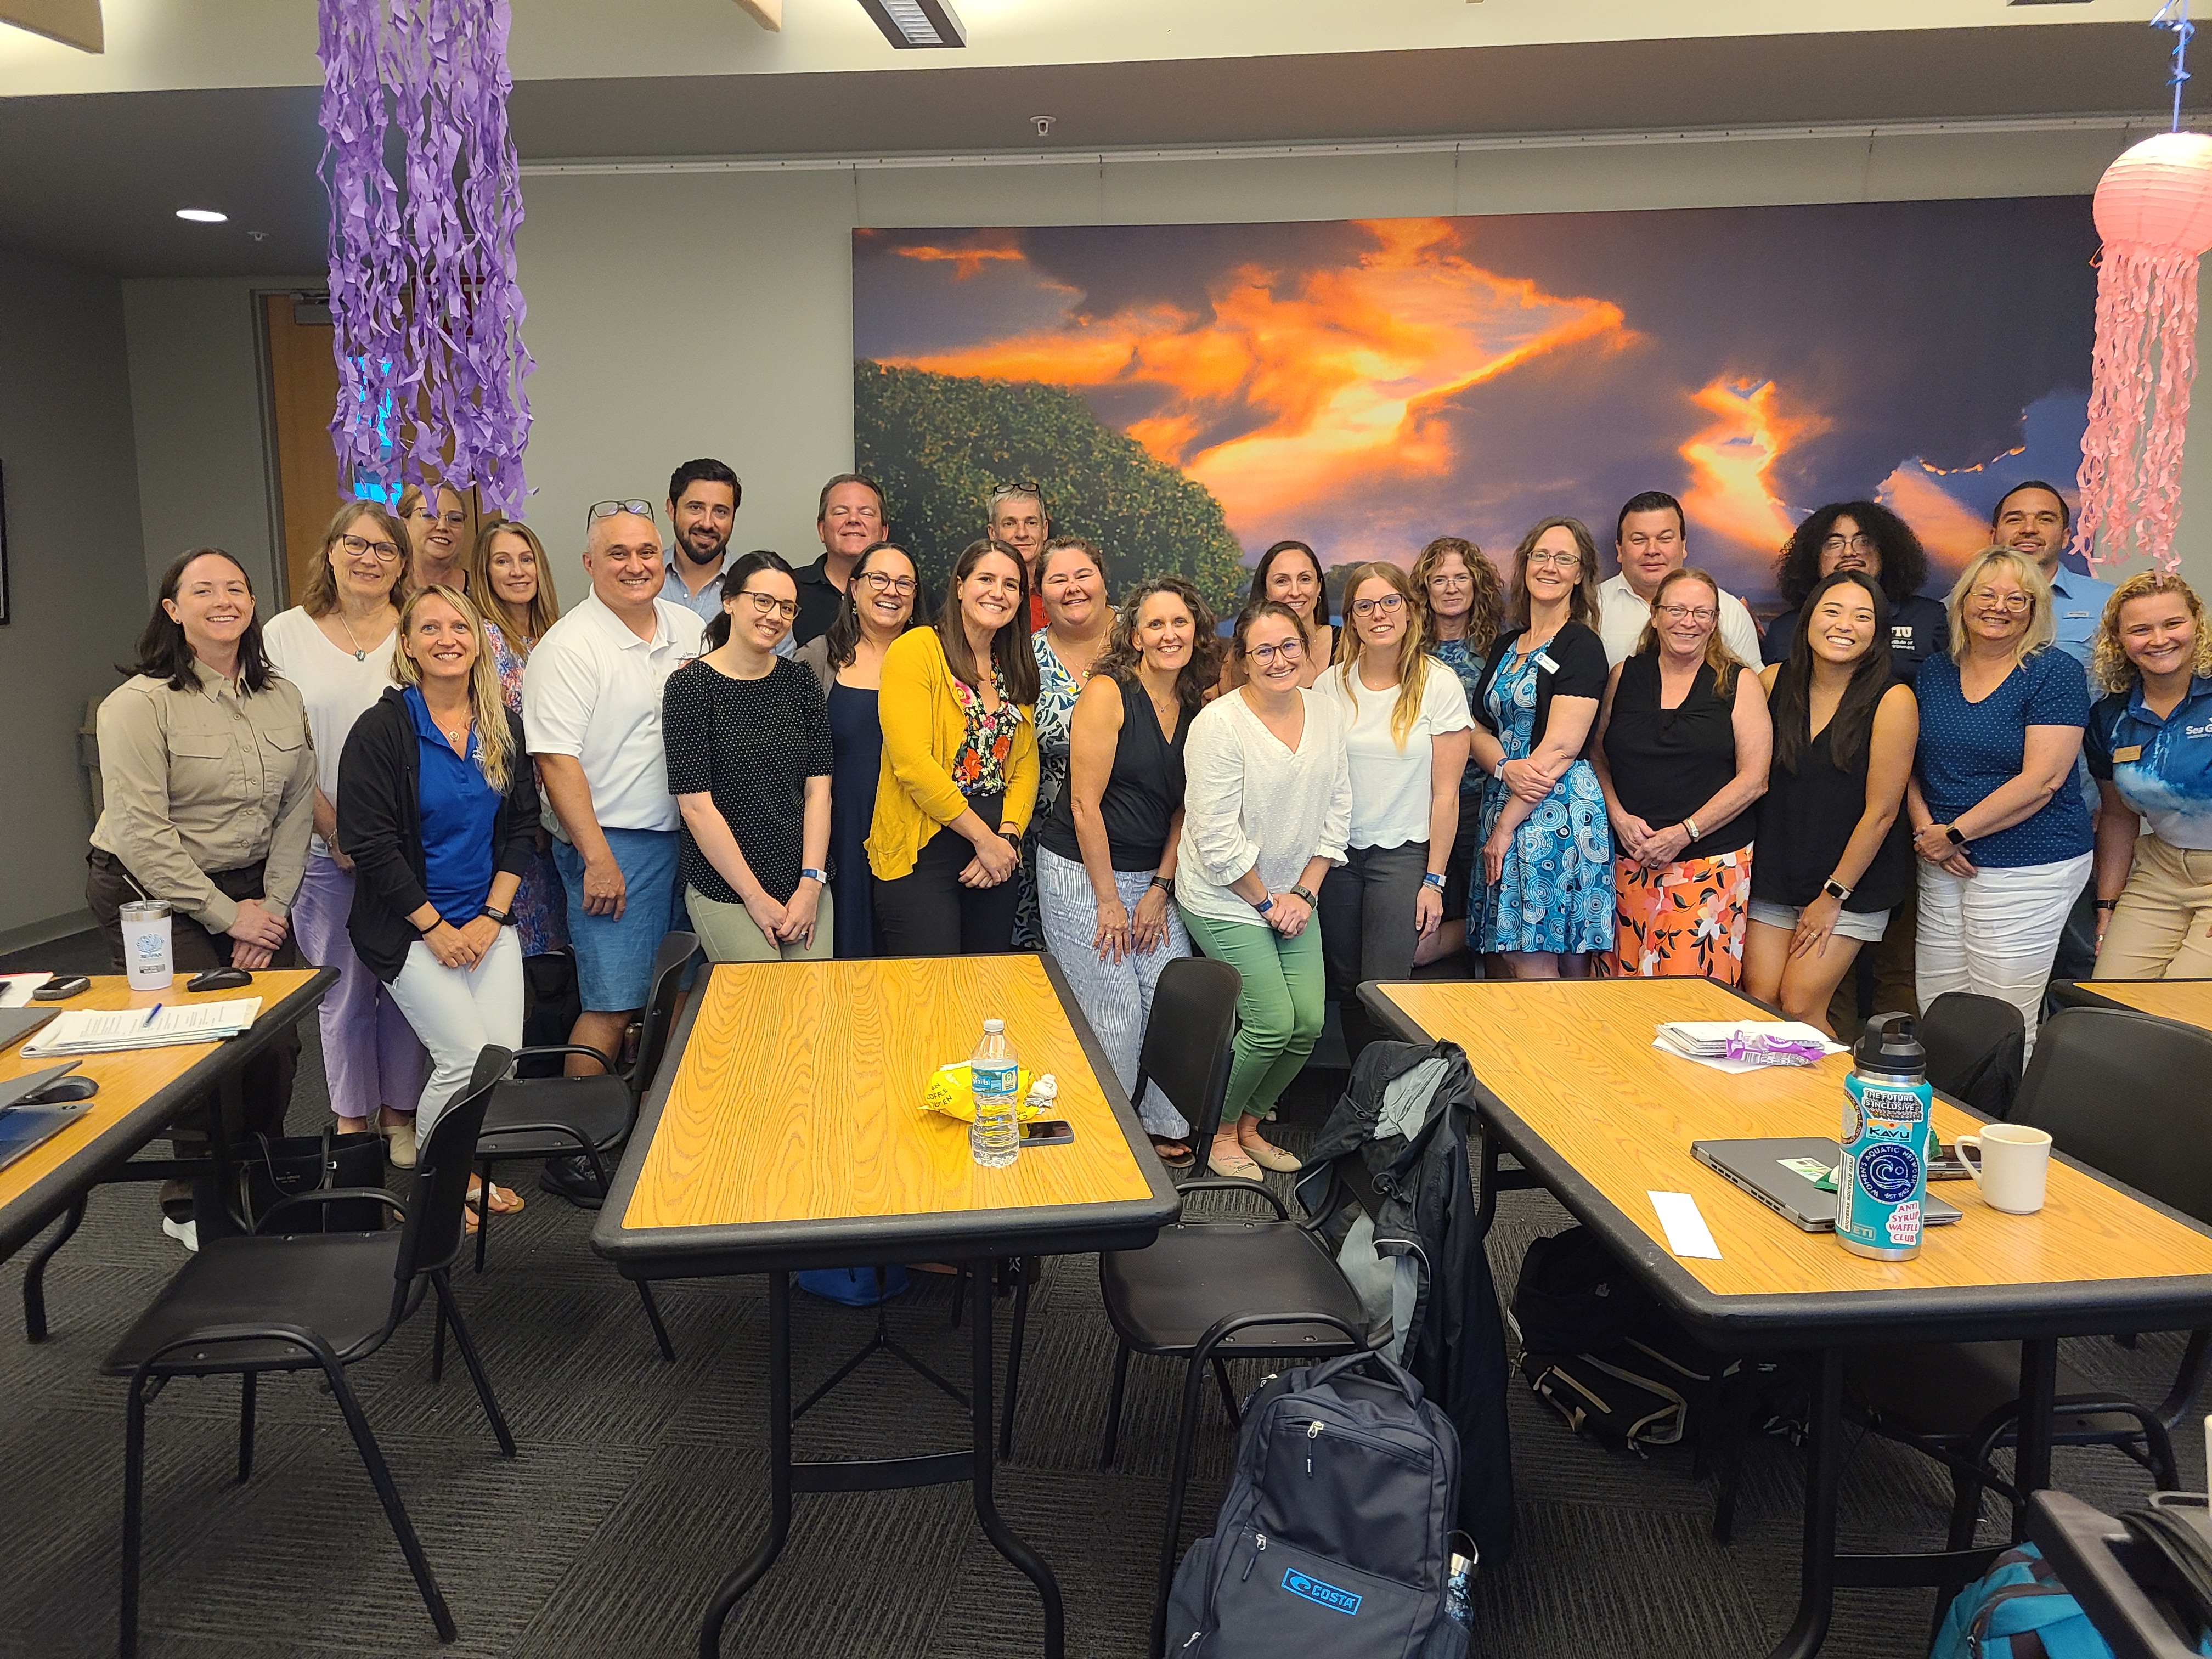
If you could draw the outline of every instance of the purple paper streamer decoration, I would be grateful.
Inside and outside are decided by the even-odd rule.
[[[330,295],[340,389],[331,428],[342,472],[355,486],[378,485],[394,501],[404,485],[436,479],[459,489],[477,486],[484,506],[509,515],[520,513],[526,490],[522,462],[532,417],[522,381],[535,367],[520,336],[526,307],[516,278],[514,234],[524,216],[517,157],[507,125],[508,0],[320,0],[320,58],[326,76],[319,119],[327,138],[321,169],[330,196]]]

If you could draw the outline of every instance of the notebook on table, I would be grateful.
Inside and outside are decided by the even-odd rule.
[[[41,1006],[0,1007],[0,1048],[6,1048],[38,1030],[53,1018],[59,1011],[52,1006]]]
[[[1836,1193],[1821,1188],[1810,1170],[1821,1168],[1832,1173],[1841,1158],[1838,1142],[1820,1136],[1697,1141],[1691,1146],[1693,1157],[1807,1233],[1834,1231]],[[1929,1228],[1956,1223],[1961,1212],[1931,1194],[1924,1200],[1923,1223]]]

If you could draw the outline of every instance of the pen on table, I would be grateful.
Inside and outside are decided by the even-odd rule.
[[[142,1030],[152,1024],[155,1018],[161,1010],[163,1005],[156,1003],[148,1012],[145,1021],[142,1023]]]

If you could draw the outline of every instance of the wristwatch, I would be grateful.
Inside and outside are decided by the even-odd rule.
[[[1002,828],[999,834],[1018,851],[1022,839],[1020,832]]]
[[[1264,916],[1271,912],[1274,905],[1273,896],[1271,893],[1253,905],[1256,912]]]
[[[1954,823],[1945,826],[1948,838],[1955,845],[1961,846],[1965,845],[1966,839]]]
[[[2116,910],[2118,899],[2099,899],[2094,902],[2095,909],[2102,911]]]
[[[502,927],[515,926],[515,919],[511,914],[486,905],[480,914]]]
[[[799,873],[801,878],[815,880],[818,885],[826,887],[830,878],[825,871],[814,868],[802,868]]]
[[[1502,781],[1504,771],[1507,762],[1505,757],[1502,757],[1492,769],[1491,775],[1493,780]]]
[[[1446,880],[1444,875],[1436,872],[1425,872],[1422,884],[1426,887],[1441,891],[1446,887]]]
[[[1848,898],[1852,890],[1832,878],[1824,882],[1823,894],[1841,902]]]
[[[1287,892],[1300,898],[1311,908],[1317,908],[1317,900],[1313,893],[1301,883],[1293,884]]]
[[[1172,897],[1175,890],[1173,878],[1154,874],[1150,882],[1148,888],[1164,890]]]

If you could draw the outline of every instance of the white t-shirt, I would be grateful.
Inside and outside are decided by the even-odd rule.
[[[1469,729],[1473,724],[1465,693],[1455,672],[1440,660],[1430,656],[1423,682],[1420,710],[1401,750],[1391,730],[1400,693],[1399,687],[1379,692],[1352,684],[1356,665],[1331,668],[1316,689],[1330,694],[1345,713],[1352,799],[1348,844],[1354,847],[1388,848],[1429,840],[1434,737]]]
[[[594,815],[601,829],[673,830],[678,824],[678,811],[669,788],[661,725],[663,688],[675,669],[702,653],[703,627],[694,612],[665,599],[655,599],[656,629],[651,641],[641,639],[592,593],[549,629],[530,655],[524,675],[522,717],[531,753],[577,757],[592,793]],[[566,840],[556,813],[547,811],[548,826]]]
[[[395,683],[391,675],[393,646],[392,629],[373,642],[363,636],[364,657],[333,644],[303,608],[295,606],[270,619],[263,628],[264,647],[274,669],[298,688],[304,703],[317,760],[317,783],[323,795],[336,805],[339,763],[344,743],[356,721]],[[319,854],[328,851],[321,836],[311,836],[311,850]]]
[[[1341,864],[1350,822],[1352,794],[1340,702],[1316,690],[1304,689],[1304,723],[1297,750],[1289,750],[1251,710],[1240,690],[1222,696],[1193,717],[1185,743],[1186,808],[1178,854],[1176,897],[1188,912],[1213,921],[1266,926],[1265,918],[1230,886],[1255,866],[1270,892],[1287,890],[1316,854]]]
[[[1624,574],[1617,574],[1598,586],[1601,605],[1600,630],[1609,667],[1616,666],[1632,653],[1650,617],[1650,605],[1636,593]],[[1756,671],[1763,663],[1758,629],[1747,609],[1740,599],[1723,592],[1719,594],[1719,632],[1725,646],[1746,665]]]

